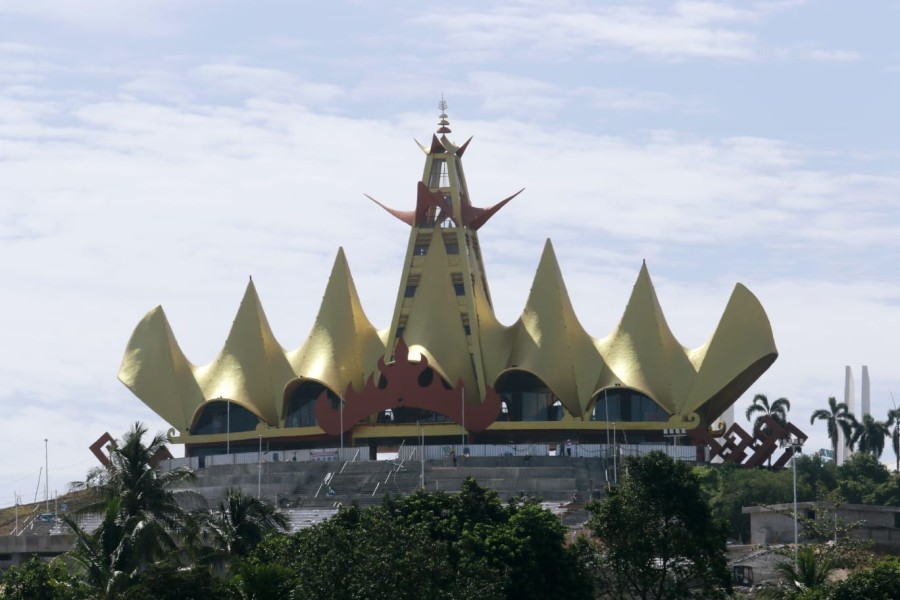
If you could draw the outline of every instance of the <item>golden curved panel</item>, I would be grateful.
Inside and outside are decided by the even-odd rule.
[[[582,416],[590,401],[594,391],[594,386],[603,367],[603,360],[594,345],[592,338],[586,333],[578,320],[570,301],[550,240],[547,240],[525,308],[518,322],[514,326],[517,330],[509,360],[509,366],[529,371],[537,375],[554,393],[570,413],[578,417]]]
[[[478,390],[477,381],[470,356],[466,336],[461,319],[460,306],[453,285],[449,263],[442,235],[432,235],[427,253],[423,258],[421,277],[409,306],[409,313],[402,337],[410,350],[410,360],[417,360],[417,354],[426,356],[431,366],[444,377],[447,382],[455,386],[461,378],[467,390]]]
[[[489,302],[480,277],[476,277],[473,285],[476,315],[478,322],[479,340],[481,347],[481,354],[484,372],[488,384],[493,385],[502,372],[510,366],[510,357],[517,333],[517,327],[505,326],[498,321]]]
[[[373,372],[378,359],[385,351],[384,334],[377,332],[365,315],[352,278],[343,248],[339,248],[315,323],[306,341],[299,349],[288,353],[287,358],[297,376],[317,380],[340,395],[350,384],[357,390],[361,390],[369,373]],[[283,390],[279,390],[280,401]]]
[[[262,307],[252,279],[248,285],[223,349],[211,363],[194,371],[206,399],[228,398],[246,407],[272,426],[278,423],[283,387],[294,375],[283,349],[274,337]]]
[[[709,418],[710,423],[728,408],[776,358],[778,354],[768,317],[758,299],[742,284],[737,283],[715,331],[706,344],[692,352],[694,356],[703,358],[695,381],[681,408],[682,411],[696,411],[705,403],[714,399],[716,406],[728,401],[724,407],[710,407],[715,414]],[[727,397],[722,396],[722,391],[756,373],[751,379],[731,390]]]
[[[597,341],[597,346],[616,378],[627,386],[640,390],[654,399],[671,414],[677,413],[683,398],[687,397],[697,372],[687,355],[687,349],[680,345],[669,328],[658,301],[647,267],[643,264],[622,318],[613,333],[606,338]]]
[[[118,379],[155,412],[174,427],[183,432],[189,429],[195,409],[203,403],[204,399],[202,392],[194,376],[194,366],[186,359],[177,342],[161,306],[157,306],[146,314],[138,324],[128,342],[124,356],[118,372]]]

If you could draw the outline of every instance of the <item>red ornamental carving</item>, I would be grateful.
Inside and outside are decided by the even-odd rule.
[[[379,379],[374,373],[370,375],[363,390],[358,393],[354,391],[352,385],[348,385],[343,397],[343,431],[347,432],[357,423],[365,417],[391,409],[402,407],[411,407],[427,410],[444,415],[458,423],[463,423],[462,407],[464,388],[463,381],[459,380],[454,388],[447,389],[436,372],[428,384],[422,385],[419,380],[428,368],[427,358],[422,356],[420,362],[409,361],[409,350],[402,338],[398,341],[395,351],[396,361],[387,365],[381,357],[378,362]],[[465,404],[465,427],[467,431],[479,432],[484,430],[494,422],[499,414],[501,403],[499,394],[488,385],[486,396],[480,404]],[[316,400],[315,415],[319,426],[330,435],[341,435],[341,420],[340,407],[332,408],[326,390]],[[379,388],[378,379],[383,380],[383,385]]]
[[[782,441],[792,437],[798,438],[803,443],[808,436],[791,423],[782,425],[769,415],[756,423],[752,436],[735,423],[726,431],[721,441],[712,436],[710,432],[704,429],[689,430],[687,434],[696,444],[710,446],[710,458],[720,457],[726,462],[734,463],[749,468],[761,466],[770,458],[781,445]],[[790,459],[794,451],[792,446],[788,446],[772,466],[776,468],[783,468]]]

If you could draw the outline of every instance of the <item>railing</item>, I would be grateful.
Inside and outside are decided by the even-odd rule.
[[[423,450],[425,460],[437,460],[449,458],[452,449],[458,457],[553,456],[552,448],[556,449],[556,455],[564,451],[565,444],[536,444],[456,444],[426,445]],[[689,462],[697,462],[697,448],[693,446],[676,446],[661,443],[647,444],[586,444],[572,443],[572,457],[595,458],[605,458],[617,454],[622,457],[643,455],[653,451],[662,451],[674,459]],[[345,462],[366,461],[372,459],[368,447],[352,447],[341,450],[336,448],[277,451],[270,451],[264,458],[265,462]],[[205,466],[244,464],[258,464],[259,452],[247,452],[163,460],[159,466],[164,470],[171,470],[180,467],[201,468],[201,463]],[[404,439],[398,450],[398,459],[401,464],[419,455],[421,446],[406,445]]]

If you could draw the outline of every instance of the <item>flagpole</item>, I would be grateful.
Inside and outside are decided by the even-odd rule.
[[[466,442],[465,416],[465,389],[463,385],[461,392],[461,413],[462,417],[461,422],[462,427],[461,442],[464,446]]]

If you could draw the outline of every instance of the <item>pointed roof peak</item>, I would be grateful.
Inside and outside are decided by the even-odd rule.
[[[446,112],[448,105],[442,92],[440,101],[438,107],[441,112],[439,116],[439,119],[437,133],[444,134],[451,133],[449,126],[448,116]]]

